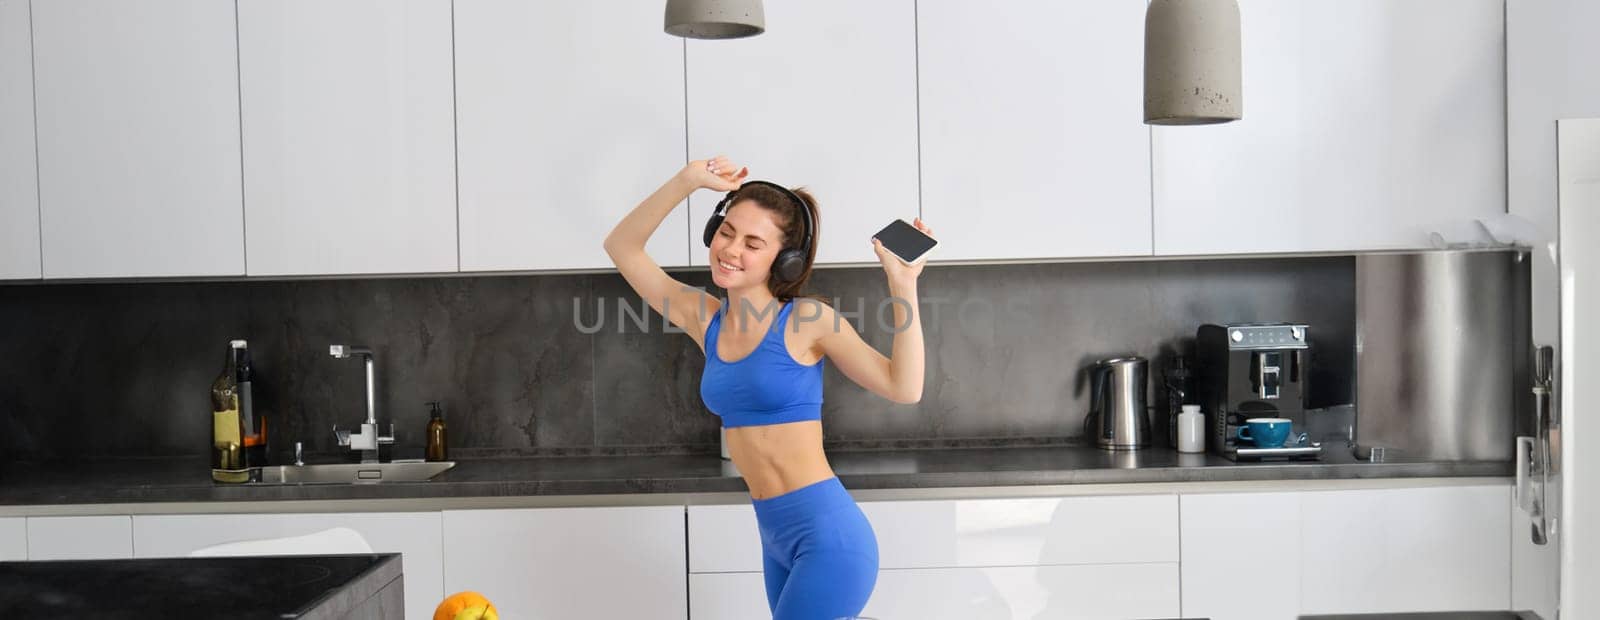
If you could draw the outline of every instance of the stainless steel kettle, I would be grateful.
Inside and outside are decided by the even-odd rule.
[[[1085,420],[1086,434],[1092,434],[1100,448],[1115,450],[1131,450],[1149,446],[1151,442],[1151,430],[1147,410],[1147,387],[1148,361],[1143,357],[1133,356],[1098,361],[1091,370],[1091,410]]]

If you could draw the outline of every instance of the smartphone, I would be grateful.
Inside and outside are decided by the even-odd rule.
[[[895,220],[878,232],[873,237],[879,240],[886,249],[907,264],[915,263],[923,258],[937,245],[937,241],[903,220]]]

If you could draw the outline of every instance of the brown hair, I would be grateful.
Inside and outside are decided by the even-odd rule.
[[[746,199],[767,210],[778,214],[783,235],[783,249],[798,248],[804,241],[805,214],[801,210],[801,206],[794,204],[793,200],[778,190],[757,184],[751,184],[739,189],[733,204]],[[815,198],[804,188],[793,188],[792,192],[805,202],[811,213],[811,245],[806,251],[805,266],[800,276],[794,281],[779,281],[775,274],[771,274],[767,282],[769,291],[782,302],[787,302],[797,297],[807,296],[800,293],[808,282],[813,269],[820,235],[820,216]]]

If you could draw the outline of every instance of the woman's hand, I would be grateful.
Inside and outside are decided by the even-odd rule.
[[[913,264],[907,264],[885,248],[877,238],[873,238],[872,243],[875,251],[888,277],[891,284],[912,285],[921,273],[925,262],[920,260]],[[933,230],[924,224],[920,218],[915,218],[914,225],[917,229],[928,236],[933,238]]]
[[[735,164],[722,155],[706,160],[696,160],[690,162],[676,175],[697,189],[703,188],[718,191],[732,191],[738,189],[748,174],[748,168]]]

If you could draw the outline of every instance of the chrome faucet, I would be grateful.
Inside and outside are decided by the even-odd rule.
[[[331,345],[329,352],[333,358],[347,359],[355,355],[361,356],[364,360],[366,379],[366,421],[360,425],[360,431],[352,433],[348,430],[340,430],[336,424],[333,429],[337,444],[361,452],[361,463],[379,463],[378,446],[393,444],[393,424],[389,424],[389,435],[379,434],[375,413],[375,367],[373,351],[369,347],[346,345]]]

